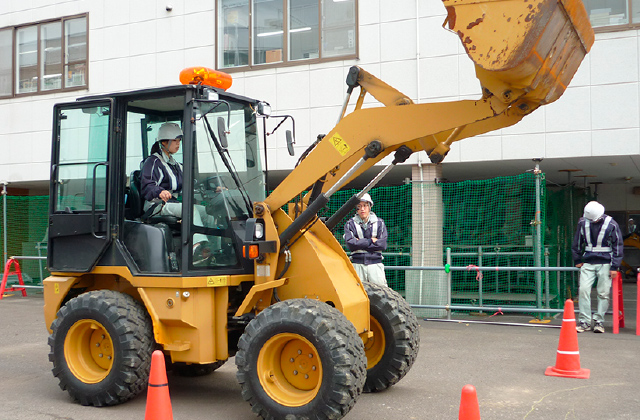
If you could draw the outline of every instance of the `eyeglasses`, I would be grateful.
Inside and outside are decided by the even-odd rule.
[[[360,204],[356,206],[356,209],[361,210],[361,209],[365,209],[369,208],[369,205],[367,204]]]

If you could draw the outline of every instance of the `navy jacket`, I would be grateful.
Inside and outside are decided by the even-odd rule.
[[[600,244],[601,249],[596,249],[589,250],[589,242],[585,236],[585,225],[587,220],[580,217],[572,245],[572,253],[574,265],[581,263],[600,264],[611,264],[611,270],[619,270],[623,256],[623,238],[618,224],[611,218],[603,236],[602,242],[598,245],[598,239],[601,229],[605,224],[605,218],[610,217],[605,215],[597,222],[589,222],[589,239],[592,246],[597,248]],[[610,247],[610,251],[605,249]]]
[[[383,258],[381,252],[387,249],[388,232],[382,219],[378,218],[372,211],[369,216],[369,223],[361,229],[364,237],[360,237],[357,230],[356,225],[362,219],[356,214],[353,218],[349,219],[345,225],[344,234],[344,238],[349,251],[351,251],[351,261],[355,264],[363,264],[367,265],[381,263]],[[377,241],[374,243],[372,239],[373,224],[377,224]]]
[[[175,196],[171,201],[177,201],[177,195],[182,189],[183,174],[181,165],[172,158],[172,162],[168,162],[162,153],[157,153],[149,156],[145,161],[142,169],[141,178],[141,193],[145,201],[152,201],[158,198],[160,193],[164,190],[171,192]]]

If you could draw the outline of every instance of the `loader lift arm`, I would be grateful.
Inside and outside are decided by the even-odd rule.
[[[330,230],[339,220],[338,215],[326,223],[318,223],[317,212],[327,203],[334,192],[391,153],[401,151],[394,160],[398,162],[412,152],[425,150],[433,162],[441,162],[453,142],[513,125],[542,105],[555,101],[562,95],[595,40],[585,8],[580,0],[443,0],[447,13],[445,24],[458,35],[474,65],[481,87],[481,99],[448,102],[416,104],[406,95],[358,67],[352,67],[347,77],[347,95],[337,125],[309,151],[301,162],[263,202],[254,204],[254,216],[265,222],[265,239],[276,243],[275,252],[261,253],[256,263],[256,285],[271,282],[274,286],[274,298],[282,300],[309,295],[302,285],[310,267],[299,262],[315,259],[319,265],[312,271],[334,286],[316,294],[319,299],[334,305],[352,321],[360,333],[368,331],[368,317],[357,310],[363,303],[344,298],[356,292],[343,289],[354,282],[361,288],[348,258]],[[311,186],[315,187],[304,199],[303,211],[293,219],[282,210],[283,205]],[[246,300],[236,313],[237,317],[250,311],[255,301],[269,301],[272,296],[269,290]],[[354,111],[344,116],[351,93],[359,86],[360,90]],[[367,92],[384,106],[375,108],[362,108]],[[285,286],[276,286],[274,280],[286,279]]]
[[[475,63],[476,74],[481,84],[483,94],[481,99],[439,103],[415,104],[410,98],[359,67],[352,67],[347,78],[348,96],[354,87],[360,86],[360,92],[354,111],[340,119],[337,124],[264,202],[273,209],[281,207],[296,195],[320,179],[324,179],[322,191],[326,192],[364,156],[364,148],[373,141],[380,142],[383,150],[376,157],[371,157],[343,182],[353,179],[402,145],[409,147],[412,151],[426,151],[434,163],[441,162],[453,142],[513,125],[542,105],[553,102],[560,97],[593,44],[594,36],[584,7],[580,1],[535,0],[530,2],[510,1],[444,0],[448,14],[446,22],[450,30],[456,32],[470,57]],[[363,109],[364,97],[368,92],[384,107]],[[490,8],[502,8],[491,13],[483,11]]]

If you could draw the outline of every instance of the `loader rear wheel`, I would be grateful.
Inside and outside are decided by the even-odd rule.
[[[370,326],[374,336],[365,342],[365,350],[367,358],[367,378],[364,388],[364,392],[371,392],[382,391],[395,384],[406,375],[411,368],[417,356],[419,348],[419,324],[409,305],[398,293],[387,287],[367,282],[362,282],[370,299]]]
[[[131,399],[145,389],[148,381],[152,351],[154,343],[152,325],[144,307],[129,295],[107,290],[86,292],[68,301],[58,312],[56,320],[51,325],[52,333],[48,340],[50,348],[49,359],[53,364],[52,373],[58,378],[60,387],[68,392],[72,398],[83,405],[106,406],[122,403]]]
[[[243,398],[251,403],[253,412],[265,419],[302,418],[316,418],[339,419],[348,413],[361,393],[366,375],[366,361],[362,341],[353,326],[342,313],[322,302],[304,299],[294,299],[277,303],[266,309],[249,323],[239,341],[239,349],[235,358],[238,369],[237,378],[242,388]]]

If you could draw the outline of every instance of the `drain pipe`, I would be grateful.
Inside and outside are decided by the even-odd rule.
[[[424,225],[425,220],[424,215],[425,215],[424,190],[424,181],[422,163],[422,154],[418,154],[418,164],[420,176],[420,204],[421,208],[420,219],[420,225],[424,230],[425,223]],[[421,237],[421,244],[420,249],[421,251],[420,266],[424,266],[425,250],[425,236],[423,231]],[[421,269],[419,276],[419,304],[423,304],[423,272]]]
[[[533,159],[535,166],[534,172],[535,176],[535,215],[533,223],[535,229],[534,233],[535,239],[534,243],[535,247],[534,259],[536,267],[541,267],[542,265],[541,253],[542,249],[541,224],[541,204],[540,200],[541,186],[541,173],[540,166],[541,158]],[[537,304],[538,308],[542,308],[542,290],[541,273],[536,271],[535,275]]]

